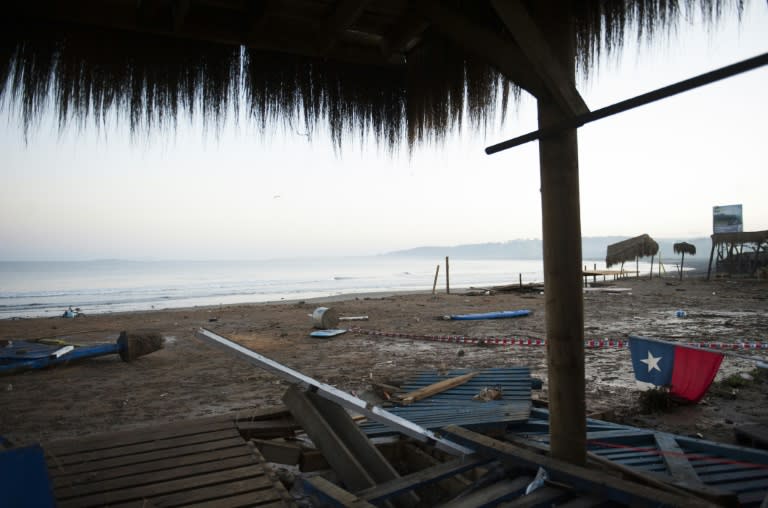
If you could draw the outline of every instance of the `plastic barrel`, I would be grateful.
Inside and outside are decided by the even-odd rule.
[[[338,314],[333,308],[321,307],[317,307],[312,315],[313,327],[320,329],[329,329],[338,326],[339,318]]]

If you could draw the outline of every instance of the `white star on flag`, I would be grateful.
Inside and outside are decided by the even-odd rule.
[[[658,365],[659,362],[662,357],[654,357],[649,349],[647,359],[640,360],[640,362],[644,363],[648,366],[648,370],[649,374],[653,369],[655,369],[661,372],[661,370]]]

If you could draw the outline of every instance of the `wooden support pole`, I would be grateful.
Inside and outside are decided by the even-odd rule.
[[[519,273],[519,287],[521,288],[523,287],[522,280],[522,275],[523,274]]]
[[[578,153],[576,129],[568,129],[539,141],[543,235],[544,280],[550,420],[550,438],[552,457],[576,464],[586,464],[586,424],[583,302]],[[541,23],[540,29],[547,35],[550,49],[566,70],[567,79],[575,84],[575,34],[573,20],[568,8],[552,9],[552,2],[542,2],[543,6],[536,3],[536,20]],[[537,97],[538,127],[542,128],[562,122],[568,117],[548,97]]]
[[[713,257],[715,249],[715,245],[714,241],[713,241],[709,260],[707,278],[708,282],[710,280],[712,264]]]
[[[432,295],[435,296],[436,296],[436,285],[438,278],[439,270],[440,266],[439,263],[436,267],[436,269],[433,284]]]
[[[649,280],[652,280],[653,271],[653,267],[655,255],[652,255],[651,263],[650,267],[649,276]]]
[[[449,270],[449,258],[447,255],[445,259],[446,271],[446,294],[450,294]]]

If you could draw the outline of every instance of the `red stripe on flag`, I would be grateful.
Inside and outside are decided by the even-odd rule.
[[[724,356],[723,354],[704,350],[694,349],[686,347],[676,347],[671,383],[670,394],[688,401],[697,402],[703,397],[714,379]]]

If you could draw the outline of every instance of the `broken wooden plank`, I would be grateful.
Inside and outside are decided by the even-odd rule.
[[[249,439],[260,452],[266,461],[287,465],[298,465],[301,457],[302,447],[297,443],[289,443],[284,441],[257,439]]]
[[[346,408],[362,414],[371,419],[381,422],[406,435],[422,441],[433,443],[439,448],[457,455],[463,455],[472,453],[471,449],[457,444],[403,418],[393,414],[378,406],[373,405],[361,399],[327,384],[323,383],[250,350],[239,344],[201,327],[196,333],[196,337],[234,353],[253,364],[292,382],[311,387],[322,397],[332,401]]]
[[[465,383],[477,375],[479,372],[472,372],[470,373],[454,377],[437,382],[430,385],[408,393],[398,397],[400,402],[405,405],[427,398]]]
[[[524,493],[527,486],[531,481],[533,477],[525,476],[512,479],[506,479],[495,483],[487,487],[441,505],[441,508],[471,508],[481,506],[494,506],[502,502],[507,501],[519,496]]]
[[[678,444],[674,436],[670,434],[658,432],[654,434],[654,438],[669,472],[673,479],[694,486],[702,484],[701,480],[693,467],[686,457],[684,452]]]
[[[402,492],[410,490],[445,479],[475,468],[487,463],[490,459],[472,455],[455,459],[416,472],[356,493],[358,497],[362,498],[370,502],[377,502]]]
[[[338,404],[322,398],[310,391],[305,393],[307,398],[317,409],[333,430],[346,445],[359,461],[376,484],[396,480],[401,478],[394,468],[371,442],[347,412]],[[413,507],[419,502],[419,498],[412,491],[395,499],[399,506]]]
[[[304,480],[307,487],[307,491],[312,495],[320,497],[323,505],[329,504],[333,506],[340,506],[346,508],[377,508],[375,505],[371,504],[320,476],[315,476]]]
[[[265,439],[294,436],[296,430],[301,429],[301,425],[292,418],[283,418],[285,419],[260,421],[242,421],[237,423],[237,428],[243,438],[246,439],[258,438]]]
[[[717,506],[701,499],[682,496],[615,478],[606,478],[604,474],[523,449],[510,443],[504,442],[455,426],[449,426],[442,430],[460,442],[464,442],[476,448],[480,455],[491,456],[511,465],[528,467],[532,469],[545,468],[551,480],[568,484],[582,492],[601,496],[611,501],[639,506],[657,507],[661,505],[687,507]]]
[[[375,485],[374,480],[346,444],[340,438],[320,412],[311,402],[305,393],[297,386],[290,386],[284,395],[283,401],[301,425],[344,484],[352,491],[362,490]]]

